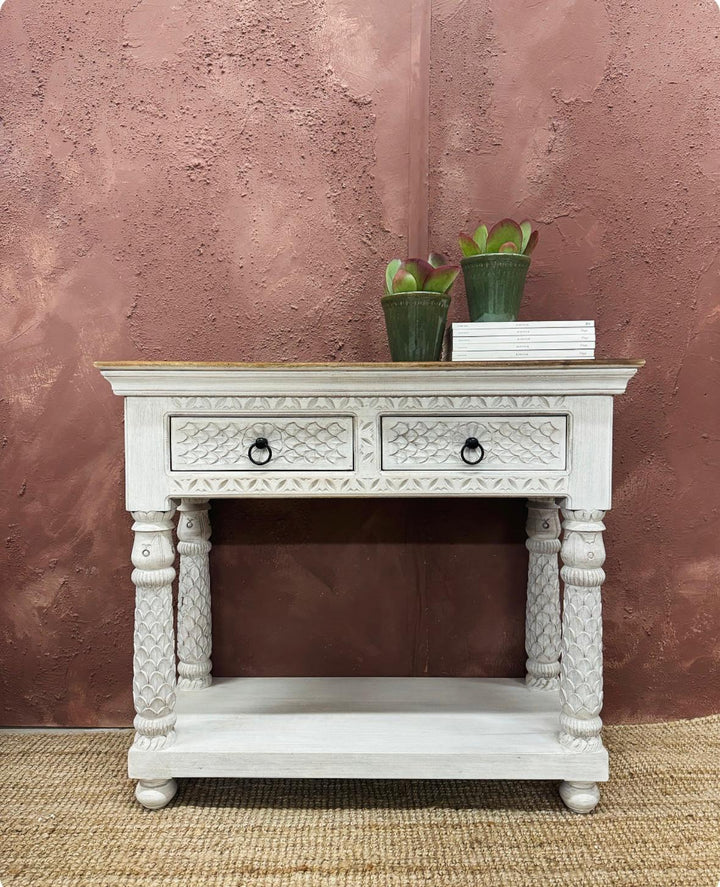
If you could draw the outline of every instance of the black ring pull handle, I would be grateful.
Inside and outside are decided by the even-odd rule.
[[[462,461],[469,465],[475,465],[480,463],[483,459],[485,454],[484,449],[476,437],[470,437],[466,439],[460,453]],[[468,459],[466,455],[466,451],[474,452],[479,451],[479,458],[472,459]]]
[[[266,438],[262,437],[258,437],[248,450],[248,457],[252,463],[259,466],[267,464],[272,458],[272,450]],[[254,458],[253,451],[257,450],[263,453],[267,452],[267,457],[261,460]]]

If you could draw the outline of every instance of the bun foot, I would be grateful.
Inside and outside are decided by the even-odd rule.
[[[560,783],[559,792],[561,799],[568,808],[575,813],[584,814],[590,813],[595,808],[599,801],[600,797],[600,792],[597,783],[593,782],[564,781]]]
[[[177,782],[173,779],[161,780],[163,779],[147,779],[138,781],[135,792],[136,798],[141,805],[150,810],[156,810],[165,807],[173,798],[177,791]]]

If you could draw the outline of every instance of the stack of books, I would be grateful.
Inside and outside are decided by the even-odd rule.
[[[453,323],[451,331],[451,360],[456,361],[497,361],[594,359],[595,349],[595,330],[594,321],[501,322]]]

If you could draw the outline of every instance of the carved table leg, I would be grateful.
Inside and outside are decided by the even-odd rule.
[[[172,534],[172,511],[133,512],[134,543],[132,553],[133,571],[132,580],[136,587],[133,694],[136,713],[134,724],[136,731],[134,745],[141,749],[158,749],[168,746],[174,741],[175,709],[175,662],[172,585],[175,576]],[[138,782],[136,796],[139,802],[150,809],[158,809],[172,800],[177,788],[174,780],[145,779]]]
[[[562,650],[560,680],[561,711],[559,742],[569,748],[579,751],[593,751],[602,749],[600,713],[603,699],[602,682],[602,622],[601,589],[605,576],[602,566],[606,557],[602,538],[604,510],[563,510],[562,577],[565,586],[562,629]],[[569,781],[561,784],[560,795],[570,809],[580,813],[590,812],[599,801],[599,790],[595,783]]]
[[[559,575],[558,562],[560,523],[558,508],[554,499],[528,499],[527,539],[526,544],[529,554],[526,613],[526,637],[527,667],[526,682],[528,686],[539,689],[557,689],[560,665],[561,624]]]
[[[180,559],[178,610],[178,688],[185,690],[200,689],[211,685],[211,608],[209,566],[210,536],[209,505],[207,500],[182,499],[179,508],[180,513],[177,530]]]

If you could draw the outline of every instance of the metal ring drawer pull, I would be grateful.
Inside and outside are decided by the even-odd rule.
[[[476,437],[470,437],[466,439],[460,453],[463,462],[469,465],[475,465],[480,463],[483,459],[485,454],[484,449]],[[473,459],[471,460],[466,457],[466,451],[479,451],[479,458]]]
[[[262,437],[258,437],[248,450],[248,457],[252,463],[259,466],[267,464],[272,458],[272,450],[266,438]],[[253,455],[253,450],[257,449],[262,452],[267,452],[267,457],[259,462]]]

